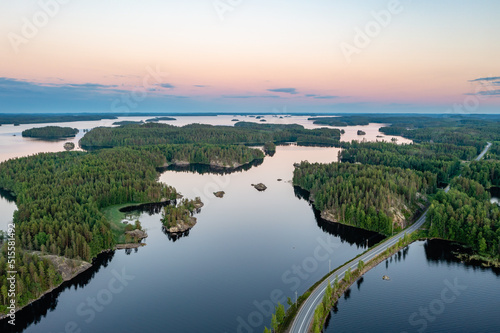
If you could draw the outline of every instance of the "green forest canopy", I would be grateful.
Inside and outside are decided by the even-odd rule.
[[[229,144],[262,145],[268,142],[278,143],[291,142],[306,145],[321,145],[332,146],[338,143],[340,139],[340,131],[336,129],[320,129],[308,130],[299,125],[288,125],[258,124],[239,122],[233,126],[218,126],[195,124],[179,127],[167,124],[155,123],[135,124],[114,128],[105,127],[95,128],[84,136],[80,141],[81,147],[94,148],[101,148],[121,146],[137,146],[163,144],[180,144],[200,142],[214,144]]]
[[[336,220],[342,223],[385,234],[390,234],[397,215],[404,215],[405,219],[410,221],[417,208],[417,204],[425,195],[436,191],[436,176],[429,172],[421,172],[395,167],[342,163],[325,164],[302,162],[294,171],[293,184],[310,192],[315,209],[333,214]]]
[[[245,164],[264,157],[262,151],[242,146],[217,146],[196,144],[194,145],[163,145],[143,147],[124,147],[100,150],[92,153],[78,152],[44,153],[32,156],[9,160],[0,164],[0,187],[14,193],[18,209],[13,216],[16,227],[16,261],[21,289],[18,292],[18,305],[26,304],[29,300],[37,297],[60,281],[60,276],[50,262],[31,255],[26,252],[37,250],[47,253],[89,261],[102,251],[113,248],[116,242],[113,232],[113,226],[103,213],[101,209],[116,204],[154,202],[177,199],[176,189],[157,181],[158,174],[157,167],[163,166],[175,160],[182,160],[194,163],[208,163],[215,160],[222,164],[232,165],[236,161]],[[0,269],[0,289],[3,293],[7,285],[6,274],[3,264]],[[5,311],[8,299],[2,294],[0,306],[0,312]],[[6,257],[6,242],[1,249],[1,259]]]
[[[57,139],[61,138],[74,137],[78,134],[79,130],[76,128],[65,127],[53,126],[45,126],[47,127],[34,128],[23,131],[22,134],[23,137],[28,137],[44,139]]]

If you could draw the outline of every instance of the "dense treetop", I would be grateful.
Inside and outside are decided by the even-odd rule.
[[[446,239],[458,241],[471,246],[479,253],[487,256],[500,258],[500,207],[496,204],[484,199],[485,193],[480,184],[473,182],[468,184],[457,183],[457,189],[453,185],[451,190],[447,193],[439,192],[432,204],[429,210],[427,217],[430,224],[429,235],[435,237],[440,237]]]
[[[280,143],[287,142],[294,142],[305,145],[335,145],[340,140],[340,131],[335,129],[322,129],[308,130],[299,125],[281,125],[245,123],[241,122],[231,126],[216,126],[196,124],[187,125],[182,127],[159,123],[133,124],[116,128],[110,128],[102,127],[93,129],[80,140],[81,147],[96,148],[123,146],[135,146],[165,144],[180,144],[200,142],[214,144],[231,144],[262,145],[268,142]]]
[[[478,155],[475,147],[463,147],[450,144],[431,144],[427,143],[417,144],[408,144],[399,145],[383,142],[372,142],[364,143],[352,142],[339,155],[340,160],[344,162],[391,166],[396,167],[407,168],[423,172],[428,171],[437,175],[437,181],[441,183],[448,183],[451,177],[458,175],[461,164],[460,160],[468,160]]]
[[[16,193],[18,209],[14,218],[22,239],[21,245],[26,249],[40,250],[44,249],[51,253],[89,260],[103,250],[113,246],[114,240],[110,231],[110,225],[99,209],[112,205],[133,202],[157,202],[163,198],[171,199],[176,197],[174,189],[156,181],[158,175],[156,168],[180,160],[196,163],[209,163],[214,160],[222,164],[232,165],[235,161],[247,163],[264,156],[262,151],[239,146],[181,145],[163,145],[137,148],[119,148],[99,151],[94,153],[74,152],[43,154],[11,160],[0,164],[0,187]],[[42,233],[49,235],[42,240],[38,236]]]

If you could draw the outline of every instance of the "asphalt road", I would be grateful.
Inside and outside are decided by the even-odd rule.
[[[333,282],[337,274],[340,280],[344,277],[345,273],[349,268],[356,269],[360,260],[367,263],[376,256],[395,244],[406,234],[410,234],[420,228],[425,222],[428,208],[417,221],[411,226],[368,251],[354,261],[344,265],[332,272],[329,277],[316,287],[306,301],[302,305],[298,312],[290,329],[290,333],[303,333],[308,331],[309,326],[312,321],[315,309],[322,300],[324,294],[328,283]],[[475,160],[477,161],[481,159],[492,145],[489,142],[485,148],[478,156]],[[450,186],[445,188],[445,192],[449,192]]]

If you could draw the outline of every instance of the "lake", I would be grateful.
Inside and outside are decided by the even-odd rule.
[[[160,177],[161,181],[173,186],[187,198],[200,196],[205,205],[197,215],[198,223],[186,236],[174,239],[162,232],[160,212],[132,212],[147,230],[149,237],[145,240],[146,246],[133,250],[121,250],[100,255],[95,262],[94,267],[18,313],[16,330],[28,332],[65,332],[79,329],[83,332],[145,331],[190,332],[262,332],[264,325],[270,325],[270,307],[278,301],[285,303],[287,296],[295,300],[296,291],[300,295],[330,270],[356,256],[381,239],[380,235],[355,228],[324,222],[305,199],[307,195],[291,185],[293,163],[304,160],[325,163],[336,161],[339,149],[310,147],[279,146],[275,155],[265,159],[263,163],[247,170],[228,174],[211,173],[201,167],[164,171]],[[49,125],[0,126],[0,160],[43,152],[64,151],[62,146],[65,141],[77,142],[82,132],[75,139],[51,142],[23,138],[19,135],[24,129]],[[342,139],[349,141],[353,139],[378,140],[380,124],[346,127]],[[232,116],[212,117],[179,117],[170,123],[178,125],[196,122],[218,125],[232,125]],[[8,193],[0,193],[0,228],[12,220],[15,204]],[[299,123],[308,128],[318,127],[304,117],[280,117],[265,116],[269,123]],[[89,129],[99,126],[111,126],[116,120],[51,124]],[[485,294],[495,287],[494,280],[487,280],[482,287]],[[263,182],[269,189],[260,193],[250,184]],[[393,283],[399,273],[398,265],[390,265]],[[410,254],[432,264],[425,254],[417,255],[417,251],[409,250]],[[212,193],[221,190],[226,193],[224,198],[216,198]],[[395,295],[389,293],[381,298],[393,303]],[[9,327],[4,321],[0,325],[2,333]],[[259,121],[254,118],[239,116],[240,120]],[[417,292],[423,292],[427,286],[418,284]],[[481,293],[471,301],[477,303],[482,301]],[[368,282],[363,282],[361,291],[368,290]],[[142,120],[146,118],[119,118],[119,120]],[[366,132],[365,136],[357,136],[358,128]],[[464,266],[456,265],[458,271],[470,269]],[[496,277],[491,271],[485,270],[485,275]],[[412,307],[420,305],[412,301],[406,302]],[[461,311],[460,321],[468,321]],[[398,143],[410,141],[398,137]],[[368,316],[371,312],[366,310],[360,313]],[[388,311],[388,324],[393,313]],[[384,266],[380,265],[368,274]]]
[[[500,318],[498,314],[498,298],[500,294],[500,270],[469,265],[455,258],[452,253],[456,251],[462,251],[459,247],[448,242],[437,240],[415,242],[365,274],[362,279],[357,281],[339,301],[336,309],[332,311],[326,333],[341,332],[456,332],[498,332],[500,325]],[[386,281],[382,279],[382,275],[388,275],[390,280]]]

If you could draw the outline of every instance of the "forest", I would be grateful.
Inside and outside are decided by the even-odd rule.
[[[470,181],[463,184],[454,183],[450,191],[446,193],[439,191],[428,212],[427,219],[430,224],[429,231],[429,236],[434,237],[438,237],[463,243],[469,245],[477,252],[482,255],[495,258],[500,258],[500,207],[496,204],[484,199],[485,194],[489,196],[481,185],[473,181]]]
[[[136,146],[166,144],[181,144],[201,142],[211,144],[230,144],[263,145],[267,142],[279,143],[294,142],[304,145],[323,145],[332,146],[338,143],[340,138],[340,131],[336,129],[320,129],[308,130],[299,125],[288,125],[258,124],[239,122],[233,126],[218,126],[195,124],[179,127],[167,124],[156,123],[134,124],[113,128],[100,127],[88,132],[80,141],[80,145],[85,148],[107,148],[119,146]]]
[[[63,138],[74,137],[78,134],[79,130],[76,128],[65,127],[53,126],[45,126],[47,127],[35,128],[29,129],[22,132],[22,137],[29,137],[43,139],[58,139]]]
[[[332,214],[335,220],[342,223],[388,235],[409,225],[419,204],[424,205],[426,195],[436,192],[436,176],[430,172],[421,172],[395,167],[342,163],[323,164],[302,162],[294,171],[293,184],[310,192],[314,207],[323,213]]]
[[[392,143],[378,142],[368,142],[364,143],[352,142],[339,154],[339,161],[346,162],[379,165],[406,168],[424,172],[428,171],[437,175],[437,180],[438,184],[449,182],[451,178],[459,174],[461,166],[461,160],[470,160],[478,154],[476,148],[470,147],[457,146],[450,144],[431,144],[427,143],[417,144],[409,144],[397,145]]]
[[[222,164],[232,165],[235,160],[245,164],[263,156],[262,151],[241,146],[215,146],[199,145],[164,145],[144,147],[123,147],[88,153],[80,152],[44,153],[32,156],[9,160],[0,164],[0,187],[15,194],[18,209],[13,216],[16,227],[16,252],[21,256],[27,255],[25,262],[20,259],[16,262],[21,280],[25,281],[28,293],[19,293],[23,299],[37,296],[58,281],[52,270],[50,263],[29,257],[28,251],[36,251],[89,261],[102,251],[113,248],[116,242],[113,232],[113,226],[103,213],[101,209],[116,204],[154,202],[177,199],[176,189],[157,181],[158,174],[157,168],[178,160],[200,163],[215,161]],[[39,279],[33,279],[31,265],[35,265]],[[0,276],[1,288],[5,286],[6,276],[4,271]],[[7,257],[3,246],[1,258]],[[6,303],[0,303],[0,308]]]
[[[500,160],[482,160],[480,161],[474,161],[469,164],[464,166],[462,174],[464,177],[469,178],[478,182],[483,186],[488,189],[493,186],[500,187]]]

